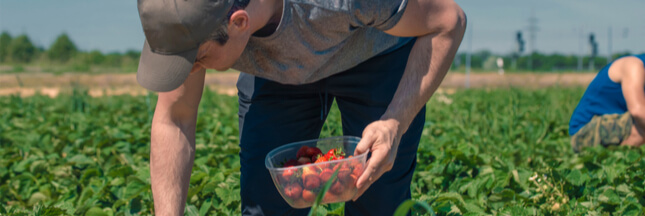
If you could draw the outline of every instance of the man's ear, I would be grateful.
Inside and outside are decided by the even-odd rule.
[[[249,23],[249,17],[247,11],[243,10],[237,10],[232,14],[228,24],[229,30],[229,34],[234,34],[244,32],[248,30],[250,28]]]

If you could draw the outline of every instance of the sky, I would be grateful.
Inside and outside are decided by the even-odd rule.
[[[611,34],[611,49],[613,53],[627,51],[634,53],[645,53],[645,17],[641,14],[645,13],[645,0],[467,0],[455,0],[468,15],[468,28],[459,52],[487,50],[500,54],[506,54],[516,50],[515,33],[522,30],[527,50],[531,50],[529,28],[529,21],[532,16],[537,20],[535,25],[538,29],[535,33],[534,50],[544,53],[579,54],[587,54],[591,50],[587,40],[590,33],[595,33],[599,55],[607,55],[610,46],[609,35]],[[144,37],[137,11],[136,0],[0,0],[0,31],[7,31],[13,36],[27,34],[37,46],[48,48],[58,35],[65,31],[81,50],[99,50],[103,52],[123,52],[129,50],[141,50]]]

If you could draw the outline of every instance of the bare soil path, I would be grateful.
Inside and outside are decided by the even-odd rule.
[[[129,94],[133,95],[146,94],[146,90],[137,84],[135,74],[82,74],[70,73],[59,75],[55,75],[47,73],[18,73],[16,74],[0,74],[0,96],[16,94],[27,97],[37,93],[54,97],[62,93],[70,92],[74,85],[83,87],[88,89],[90,95],[95,96]],[[521,73],[500,75],[496,73],[472,73],[470,77],[469,84],[471,88],[541,88],[554,86],[567,87],[586,87],[596,74],[590,73]],[[239,72],[217,72],[215,73],[207,73],[205,83],[208,88],[223,94],[236,95],[236,83]],[[444,90],[451,90],[465,88],[466,80],[466,75],[462,73],[455,73],[449,72],[445,78],[440,88]]]

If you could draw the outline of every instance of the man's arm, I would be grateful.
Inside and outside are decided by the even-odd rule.
[[[372,155],[363,174],[359,178],[357,184],[359,191],[354,199],[360,197],[366,189],[384,173],[391,170],[395,159],[399,141],[417,114],[430,98],[442,81],[449,68],[463,37],[466,25],[466,16],[460,7],[453,1],[435,0],[410,0],[399,22],[392,28],[384,32],[396,36],[409,37],[416,36],[417,38],[409,57],[404,73],[397,90],[390,104],[381,119],[368,125],[363,132],[363,137],[356,149],[355,153],[360,153],[371,150]]]
[[[634,145],[638,146],[643,144],[644,140],[645,118],[645,68],[642,61],[635,57],[625,57],[616,61],[609,70],[619,70],[621,75],[621,81],[622,91],[627,104],[628,110],[634,121],[634,123],[631,136],[622,143],[626,145]]]
[[[158,94],[158,100],[152,122],[150,162],[151,183],[154,201],[155,214],[160,216],[171,215],[183,215],[195,153],[195,131],[198,107],[203,90],[205,70],[201,69],[191,73],[183,84],[178,88],[169,92],[162,92]]]

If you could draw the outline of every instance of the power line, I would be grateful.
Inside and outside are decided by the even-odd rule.
[[[529,57],[528,62],[528,68],[529,70],[533,70],[532,53],[534,52],[536,43],[536,35],[539,30],[540,30],[537,24],[538,20],[535,15],[535,9],[531,7],[531,15],[528,20],[529,24],[527,28],[529,35],[528,53]]]

